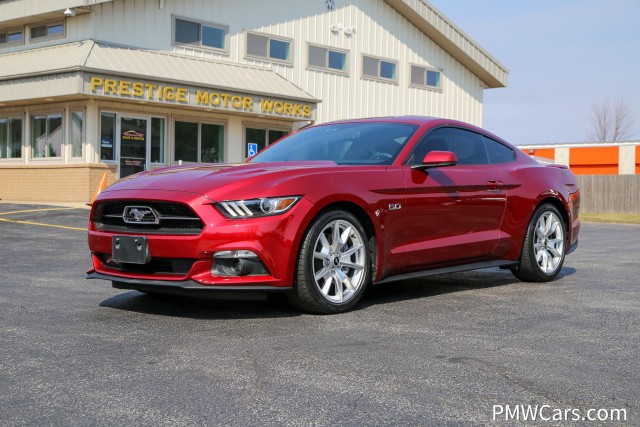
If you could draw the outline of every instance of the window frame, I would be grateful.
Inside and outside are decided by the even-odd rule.
[[[244,44],[245,46],[245,58],[249,59],[272,62],[285,65],[294,66],[294,55],[295,47],[294,40],[290,38],[256,31],[245,30]],[[258,55],[248,53],[248,43],[249,35],[254,35],[267,38],[267,56],[265,57]],[[270,57],[270,50],[271,48],[270,43],[271,39],[289,43],[289,60],[284,60],[277,58]]]
[[[307,57],[307,69],[328,72],[348,76],[350,75],[350,51],[346,49],[342,49],[324,45],[308,42],[307,43],[307,51],[306,49]],[[323,67],[315,65],[310,65],[310,56],[309,52],[311,47],[319,48],[326,50],[325,57],[325,61],[326,65]],[[345,64],[345,70],[340,70],[333,68],[329,67],[329,55],[330,51],[335,51],[333,52],[344,54],[346,59]]]
[[[30,139],[29,144],[30,152],[29,161],[34,161],[38,162],[45,161],[59,161],[63,162],[65,158],[65,150],[67,149],[66,136],[67,131],[66,126],[66,115],[64,109],[54,109],[56,110],[34,111],[29,113],[28,123],[29,127],[29,133]],[[46,145],[48,142],[50,129],[48,124],[50,116],[60,115],[62,129],[61,144],[60,151],[57,156],[47,156]],[[45,116],[45,129],[47,137],[47,142],[45,145],[45,156],[39,157],[35,157],[35,152],[34,139],[35,135],[33,126],[35,118]]]
[[[181,160],[183,164],[198,164],[202,163],[202,124],[209,125],[222,126],[223,130],[222,153],[222,160],[217,163],[222,163],[226,162],[228,149],[227,145],[228,137],[228,129],[227,122],[221,121],[200,120],[196,118],[179,116],[173,118],[173,136],[172,134],[173,142],[173,149],[171,153],[171,164],[175,165]],[[176,131],[176,122],[181,122],[190,123],[198,125],[197,140],[197,159],[195,162],[191,161],[187,161],[180,159],[176,159],[175,153],[176,145],[175,131]],[[207,162],[207,164],[214,164],[216,163]]]
[[[229,45],[230,41],[229,30],[229,26],[222,24],[190,18],[177,15],[172,15],[172,45],[174,46],[194,48],[217,52],[229,55]],[[199,37],[198,44],[184,43],[179,42],[175,39],[177,34],[176,27],[176,21],[179,20],[184,21],[199,25]],[[219,48],[212,46],[204,45],[202,36],[203,26],[219,29],[224,31],[224,48]]]
[[[409,65],[409,87],[424,89],[435,91],[442,92],[442,84],[443,70],[439,68],[411,63]],[[429,71],[439,72],[440,77],[439,82],[439,86],[431,86],[427,84],[427,72]],[[413,74],[413,67],[422,69],[423,79],[423,84],[414,83],[412,78]]]
[[[399,61],[391,59],[363,53],[361,63],[362,67],[361,74],[361,78],[371,80],[386,82],[386,83],[399,84]],[[364,65],[365,58],[373,59],[378,61],[378,75],[374,76],[367,74],[365,74]],[[382,62],[390,63],[395,65],[395,79],[392,79],[381,76],[381,70]]]
[[[1,115],[0,119],[7,120],[7,137],[8,138],[10,131],[11,121],[17,119],[21,121],[20,128],[21,126],[20,151],[20,157],[0,157],[0,162],[10,162],[23,161],[25,157],[25,147],[24,143],[25,129],[25,119],[24,114],[9,114],[7,115]],[[9,154],[11,148],[7,139],[7,148]]]
[[[6,34],[6,41],[0,44],[0,48],[11,46],[15,46],[24,45],[26,37],[24,27],[19,27],[15,28],[12,28],[5,30],[0,31],[0,34]],[[9,35],[19,32],[22,36],[19,41],[9,41]]]
[[[29,42],[37,43],[37,42],[54,39],[62,38],[66,38],[66,24],[65,20],[57,20],[41,24],[29,26]],[[44,36],[34,37],[32,35],[32,31],[36,28],[45,27],[45,31],[48,32],[48,28],[60,25],[62,26],[62,32],[59,34],[52,34],[54,35],[46,34]]]

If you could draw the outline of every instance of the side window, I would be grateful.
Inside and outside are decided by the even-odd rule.
[[[292,64],[293,40],[284,38],[275,37],[268,34],[263,34],[250,32],[246,32],[246,53],[247,57],[252,57],[260,59],[267,58],[265,59],[279,61]]]
[[[7,45],[20,44],[24,44],[24,34],[22,29],[15,29],[6,31],[4,29],[0,34],[0,47],[4,47]]]
[[[473,132],[461,129],[450,129],[451,133],[450,139],[448,142],[450,148],[456,155],[458,160],[458,164],[465,165],[475,165],[488,164],[488,156],[483,141],[482,136]]]
[[[174,39],[173,41],[175,45],[189,45],[228,52],[228,27],[223,25],[184,19],[174,18]]]
[[[308,67],[328,71],[335,71],[347,74],[347,51],[321,46],[309,44],[308,49]]]
[[[490,138],[483,137],[488,155],[489,163],[494,164],[507,163],[515,160],[516,154],[512,149]]]
[[[436,129],[428,133],[424,139],[420,141],[406,164],[413,165],[421,164],[426,154],[432,151],[452,151],[456,156],[460,165],[477,165],[489,163],[482,136],[476,133],[462,129],[448,127]]]
[[[387,60],[379,58],[363,55],[362,75],[365,77],[379,79],[387,81],[397,81],[397,70],[398,62],[391,60]]]
[[[51,23],[44,25],[31,27],[30,36],[31,41],[38,41],[49,38],[60,37],[64,37],[65,33],[64,24],[63,20],[58,22]]]
[[[407,162],[408,165],[420,165],[427,154],[432,151],[451,151],[446,142],[447,134],[452,129],[445,128],[441,128],[429,132],[417,145]]]

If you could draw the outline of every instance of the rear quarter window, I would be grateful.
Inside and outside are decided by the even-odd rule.
[[[489,163],[494,164],[513,162],[516,158],[516,154],[514,150],[507,146],[499,142],[487,137],[483,136],[484,141],[489,160]]]

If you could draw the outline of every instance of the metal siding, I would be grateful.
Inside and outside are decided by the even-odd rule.
[[[0,79],[22,78],[39,74],[56,74],[71,70],[85,70],[124,75],[132,75],[164,81],[185,82],[190,84],[286,98],[314,101],[309,95],[286,79],[269,70],[235,64],[214,62],[167,53],[121,48],[99,44],[92,41],[78,42],[0,56]],[[6,96],[3,91],[1,101]],[[78,93],[77,90],[68,93]]]
[[[84,42],[53,46],[41,49],[17,52],[3,55],[0,55],[0,79],[18,78],[22,75],[29,74],[48,73],[52,71],[58,71],[76,67],[84,63],[93,45],[93,42]]]
[[[1,102],[8,102],[35,99],[40,99],[71,94],[78,93],[82,80],[77,73],[66,73],[53,75],[38,76],[27,79],[0,81],[0,93],[2,93]]]
[[[167,50],[185,55],[270,68],[323,102],[318,105],[317,122],[356,117],[413,114],[449,117],[482,125],[482,81],[386,3],[378,0],[358,0],[332,11],[326,11],[322,3],[294,2],[275,0],[268,2],[251,2],[244,0],[229,2],[198,0],[188,2],[166,0],[164,9],[159,9],[157,2],[152,0],[122,0],[95,7],[102,9],[96,26],[97,39],[129,45],[133,39],[138,46],[150,49]],[[172,15],[230,26],[229,53],[171,45]],[[245,58],[245,30],[261,32],[293,39],[293,66],[251,58]],[[307,69],[307,42],[349,50],[349,77],[337,74]],[[361,60],[364,53],[398,61],[398,84],[361,79]],[[410,88],[408,74],[410,63],[443,69],[441,91]],[[339,22],[346,26],[356,25],[356,33],[350,37],[341,32],[337,34],[330,31],[331,25]],[[436,20],[440,29],[460,38],[440,16],[429,10],[429,18]],[[478,53],[466,39],[460,39],[470,53]],[[143,17],[139,12],[140,5],[144,5]]]
[[[2,17],[2,21],[6,21],[28,17],[36,15],[65,10],[66,8],[87,7],[95,4],[114,1],[115,0],[47,0],[45,1],[23,0],[8,1],[0,2],[0,17]]]
[[[98,40],[226,62],[247,64],[271,69],[322,101],[318,106],[317,122],[356,117],[410,114],[448,117],[482,125],[483,84],[480,79],[388,4],[379,0],[356,0],[333,11],[326,11],[322,2],[295,2],[276,0],[270,2],[206,0],[181,1],[166,0],[162,10],[157,0],[118,0],[94,5],[90,24],[80,22],[76,17],[70,22],[68,38],[73,39],[90,33]],[[229,25],[229,54],[202,49],[172,46],[172,15]],[[293,66],[245,58],[245,30],[264,32],[293,39]],[[349,50],[349,76],[307,69],[307,42]],[[397,60],[398,85],[361,78],[362,53]],[[424,18],[436,23],[437,27],[460,43],[468,54],[484,64],[495,65],[443,18],[418,0],[409,0],[413,7],[426,10]],[[423,65],[442,69],[441,91],[409,87],[409,64]],[[214,85],[229,85],[226,74],[204,75],[178,64],[175,69],[161,72],[183,76],[181,80],[196,79]],[[126,65],[140,67],[140,73],[158,74],[163,64],[144,61],[132,57]],[[356,26],[356,33],[350,37],[341,32],[337,34],[330,31],[330,25],[340,22],[345,26]],[[258,83],[265,90],[279,90],[274,85]],[[237,79],[253,79],[239,71]]]

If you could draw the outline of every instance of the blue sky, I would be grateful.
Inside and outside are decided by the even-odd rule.
[[[631,105],[635,115],[634,140],[640,139],[640,0],[537,0],[533,1],[511,0],[432,0],[430,2],[510,70],[507,88],[485,90],[483,127],[515,144],[527,144],[586,141],[592,104],[600,104],[605,97],[615,100],[622,96]]]

